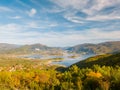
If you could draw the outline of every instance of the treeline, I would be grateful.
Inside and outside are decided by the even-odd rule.
[[[114,66],[116,67],[108,66],[104,66],[94,65],[94,66],[90,68],[86,68],[80,69],[75,65],[71,67],[70,66],[69,70],[62,73],[54,70],[44,70],[34,69],[22,70],[18,70],[10,72],[11,71],[2,70],[0,73],[0,90],[120,90],[120,66]]]

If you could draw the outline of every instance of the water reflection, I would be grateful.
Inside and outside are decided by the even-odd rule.
[[[62,65],[69,66],[75,63],[85,59],[89,57],[94,56],[95,55],[82,55],[82,56],[75,58],[64,58],[64,60],[60,62],[52,62],[52,64],[58,64]]]
[[[59,56],[52,55],[50,56],[44,56],[39,54],[35,54],[33,55],[27,55],[23,57],[25,58],[38,59],[44,60],[49,59],[54,59],[61,58],[64,60],[52,61],[51,65],[52,64],[57,64],[67,66],[69,66],[75,63],[85,59],[89,57],[94,56],[95,55],[80,55],[74,58],[70,57],[71,56],[73,55],[69,54],[71,55]]]

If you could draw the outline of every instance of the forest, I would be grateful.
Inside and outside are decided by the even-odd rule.
[[[62,70],[58,70],[56,69],[61,67],[53,66],[48,66],[50,67],[44,66],[46,68],[41,68],[42,66],[33,67],[37,64],[34,61],[34,63],[30,65],[29,62],[31,61],[27,60],[29,61],[26,60],[26,63],[22,62],[15,62],[14,65],[11,63],[12,66],[8,66],[8,65],[0,67],[0,90],[120,90],[120,66],[116,64],[117,65],[105,65],[93,63],[90,67],[81,67],[77,65],[79,64],[75,64],[67,68],[61,69]],[[119,54],[115,54],[113,55],[99,56],[92,57],[92,60],[94,60],[90,62],[93,62],[97,58],[99,61],[100,63],[100,57],[102,61],[103,59],[104,61],[104,57],[106,58],[107,56],[107,61],[111,60],[115,58],[117,58],[114,60],[118,61],[120,60],[120,56]],[[7,58],[5,58],[4,59],[1,55],[0,61],[2,64],[2,60]],[[91,59],[91,58],[88,58],[88,59],[84,61],[90,61]],[[11,58],[8,58],[6,59],[8,60]],[[15,60],[11,61],[13,62]],[[108,62],[111,63],[113,62]]]

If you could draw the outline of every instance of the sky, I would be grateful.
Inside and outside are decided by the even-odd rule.
[[[39,43],[50,46],[59,46],[63,47],[68,46],[73,46],[78,44],[89,43],[98,43],[108,41],[119,41],[120,39],[120,0],[0,0],[0,43],[22,44],[30,44]]]

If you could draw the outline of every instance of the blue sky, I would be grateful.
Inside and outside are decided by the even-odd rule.
[[[28,44],[39,43],[44,44],[50,46],[72,46],[77,44],[88,43],[96,43],[108,41],[116,41],[120,40],[120,0],[0,0],[0,43],[24,44]]]

